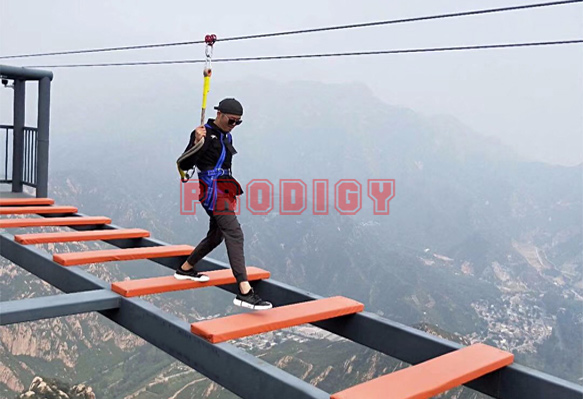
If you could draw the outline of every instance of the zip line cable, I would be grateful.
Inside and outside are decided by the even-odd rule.
[[[461,51],[491,49],[546,46],[575,44],[579,44],[583,43],[583,39],[571,40],[540,42],[512,43],[468,46],[425,48],[393,50],[388,50],[357,52],[335,53],[287,55],[250,57],[226,58],[213,59],[213,63],[222,62],[240,62],[297,59],[333,57],[354,56],[379,55],[398,54]],[[190,60],[175,60],[136,62],[114,63],[84,64],[52,65],[46,65],[28,66],[31,68],[65,68],[88,67],[136,66],[153,65],[186,64],[205,63],[207,60],[200,60],[192,59]]]
[[[281,36],[339,30],[405,23],[458,17],[505,12],[546,7],[579,3],[583,2],[583,0],[565,0],[551,2],[530,4],[498,8],[477,10],[418,17],[353,24],[333,26],[300,30],[287,31],[231,37],[217,39],[217,41],[236,41]],[[0,59],[21,58],[47,56],[79,54],[145,49],[200,44],[204,44],[205,40],[199,40],[195,41],[173,42],[168,43],[115,47],[87,49],[67,51],[0,56]]]

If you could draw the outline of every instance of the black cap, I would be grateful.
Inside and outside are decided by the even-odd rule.
[[[219,111],[223,113],[240,116],[244,115],[243,114],[243,108],[240,102],[233,98],[227,98],[220,101],[219,105],[214,107],[214,109]]]

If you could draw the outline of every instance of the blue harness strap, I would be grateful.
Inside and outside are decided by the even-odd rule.
[[[212,211],[215,207],[218,193],[217,184],[217,178],[231,174],[231,169],[222,169],[222,165],[226,157],[226,149],[221,135],[221,144],[222,148],[220,156],[214,168],[206,171],[201,171],[198,173],[199,179],[205,183],[207,188],[207,193],[202,204],[204,208]],[[230,133],[226,133],[229,142],[233,142]],[[213,129],[207,124],[204,126],[208,129]]]

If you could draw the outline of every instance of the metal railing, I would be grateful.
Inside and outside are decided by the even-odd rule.
[[[24,127],[24,148],[23,169],[22,184],[37,188],[37,177],[38,131],[36,128]]]
[[[0,183],[12,183],[12,175],[13,133],[13,126],[0,125],[0,134],[1,144],[3,148],[0,152],[2,155],[2,167],[3,171],[0,177]]]
[[[38,128],[25,127],[23,131],[23,153],[22,184],[36,188],[37,184],[38,144]],[[0,176],[0,183],[11,183],[13,180],[13,166],[12,168],[14,145],[14,130],[13,126],[5,125],[0,125],[0,137],[2,149],[0,151],[2,155],[2,172]]]

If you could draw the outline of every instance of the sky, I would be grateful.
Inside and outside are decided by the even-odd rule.
[[[570,166],[583,163],[583,45],[456,52],[214,64],[213,81],[227,82],[263,78],[288,82],[300,80],[330,83],[362,83],[387,104],[405,107],[425,116],[448,115],[455,117],[478,134],[495,137],[526,159]],[[47,1],[0,0],[0,55],[199,40],[209,33],[224,37],[413,17],[542,2],[533,0],[444,1],[428,0],[388,1],[373,0],[349,1],[233,1],[211,2],[179,1],[123,0]],[[273,38],[216,43],[214,54],[216,58],[230,57],[361,51],[577,39],[583,38],[583,3],[496,14]],[[172,102],[173,86],[192,86],[192,109],[198,114],[202,84],[202,65],[189,65],[98,68],[54,69],[51,122],[54,134],[81,119],[98,124],[108,119],[106,104],[122,104],[127,107],[152,95],[165,96]],[[181,59],[201,59],[204,55],[204,45],[97,54],[2,60],[4,64],[19,66]],[[11,124],[11,90],[0,88],[0,123]],[[27,125],[36,126],[34,107],[36,97],[31,85],[27,92]],[[132,124],[120,119],[107,122],[124,126]],[[80,104],[86,104],[86,112],[80,113]],[[279,117],[293,118],[283,110]]]

